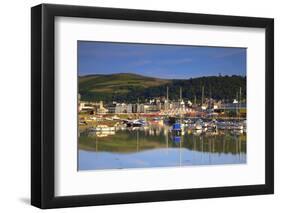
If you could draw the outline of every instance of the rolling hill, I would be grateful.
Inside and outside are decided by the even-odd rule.
[[[99,101],[101,100],[107,102],[115,101],[130,102],[135,102],[139,99],[141,101],[149,98],[162,96],[166,96],[166,87],[169,86],[169,99],[178,99],[180,87],[182,87],[183,98],[193,99],[194,97],[201,98],[202,86],[204,86],[205,92],[205,97],[210,97],[218,99],[232,99],[236,97],[236,93],[242,88],[242,98],[246,98],[246,77],[238,76],[212,76],[179,80],[173,79],[165,79],[155,78],[128,73],[118,73],[120,74],[100,75],[95,75],[79,76],[79,92],[81,96],[81,100],[92,101]]]

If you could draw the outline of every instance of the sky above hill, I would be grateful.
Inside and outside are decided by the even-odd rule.
[[[78,41],[78,72],[79,76],[94,74],[104,74],[127,73],[131,73],[160,78],[169,79],[186,79],[204,76],[233,75],[239,75],[246,76],[246,48],[233,48],[197,46],[175,45],[144,44],[130,43],[97,42],[91,41]]]

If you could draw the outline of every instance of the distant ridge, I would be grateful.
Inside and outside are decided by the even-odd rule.
[[[242,98],[246,98],[246,77],[234,75],[232,76],[213,76],[194,78],[180,80],[172,79],[164,79],[139,75],[132,73],[118,73],[116,74],[98,74],[79,76],[79,91],[82,100],[93,101],[99,101],[101,100],[107,102],[115,101],[130,102],[142,101],[149,98],[157,97],[166,95],[166,87],[169,86],[169,96],[171,99],[175,99],[179,98],[179,88],[182,87],[183,93],[183,98],[188,99],[200,98],[201,94],[202,86],[204,86],[205,93],[205,97],[210,97],[218,99],[234,99],[241,86],[242,90]]]
[[[124,72],[124,73],[107,74],[88,74],[80,76],[78,77],[81,78],[93,77],[100,76],[113,76],[118,77],[116,76],[125,77],[132,77],[134,76],[140,78],[158,79],[162,80],[166,80],[168,79],[157,78],[149,76],[142,75],[140,74],[132,73],[128,73]]]

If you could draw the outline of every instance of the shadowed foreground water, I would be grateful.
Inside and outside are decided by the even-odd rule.
[[[84,132],[80,134],[79,143],[78,170],[122,169],[133,168],[168,167],[198,165],[240,164],[246,163],[246,134],[228,131],[203,133],[201,132],[193,132],[185,131],[183,135],[176,136],[169,131],[169,127],[161,127],[157,126],[155,127],[119,130],[111,133],[104,133]]]

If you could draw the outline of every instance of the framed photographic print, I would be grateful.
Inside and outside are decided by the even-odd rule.
[[[274,20],[269,18],[245,17],[107,8],[42,4],[31,8],[32,83],[31,198],[32,205],[42,208],[50,208],[160,201],[249,195],[270,194],[274,192]]]

